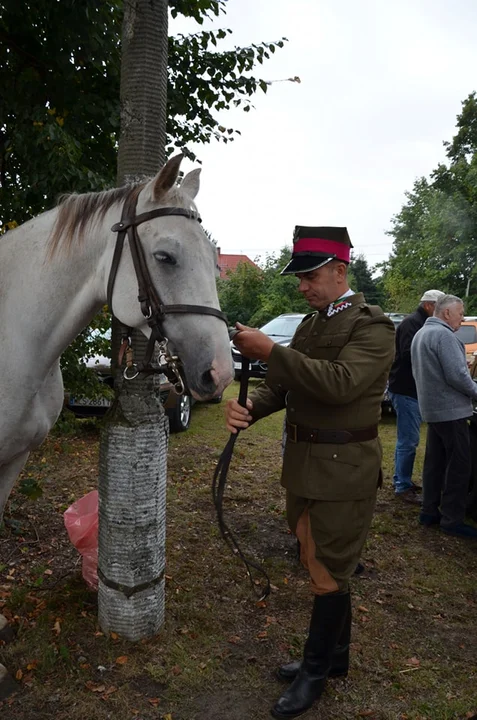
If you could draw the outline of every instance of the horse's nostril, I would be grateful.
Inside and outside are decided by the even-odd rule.
[[[209,369],[203,373],[201,378],[202,384],[205,390],[206,389],[212,391],[215,389],[215,381],[213,377],[211,369]]]

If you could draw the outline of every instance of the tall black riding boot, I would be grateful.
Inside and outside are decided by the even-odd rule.
[[[328,676],[330,678],[347,677],[349,668],[349,653],[351,634],[352,615],[351,604],[351,597],[348,593],[348,606],[342,631],[333,655],[331,667]],[[286,681],[291,683],[298,674],[302,664],[302,660],[297,660],[283,665],[279,667],[276,673],[279,680]]]
[[[315,596],[309,634],[305,646],[303,660],[299,671],[294,681],[277,702],[271,711],[273,717],[283,720],[289,720],[303,714],[321,696],[332,665],[333,656],[342,633],[349,610],[349,592]]]

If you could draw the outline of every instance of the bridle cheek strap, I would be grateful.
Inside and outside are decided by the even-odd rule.
[[[168,372],[164,367],[158,369],[151,366],[155,342],[164,343],[168,341],[164,334],[162,325],[167,314],[191,314],[210,315],[218,318],[227,324],[227,316],[218,309],[206,306],[182,304],[163,305],[152,281],[145,257],[144,250],[137,231],[137,226],[144,222],[160,217],[169,216],[182,216],[195,221],[202,221],[196,212],[184,208],[174,207],[159,208],[136,216],[135,211],[141,187],[133,189],[125,201],[120,222],[112,226],[112,231],[117,233],[117,239],[114,251],[107,287],[107,300],[110,311],[114,315],[112,304],[112,296],[126,236],[128,241],[138,284],[138,299],[143,314],[151,330],[151,333],[143,362],[135,365],[137,372]]]

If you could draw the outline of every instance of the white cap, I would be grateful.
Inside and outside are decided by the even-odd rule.
[[[445,295],[445,293],[441,291],[435,289],[431,289],[431,290],[426,291],[423,295],[420,300],[420,302],[436,302],[437,300]]]

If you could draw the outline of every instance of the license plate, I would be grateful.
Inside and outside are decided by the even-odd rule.
[[[102,398],[91,399],[87,398],[78,398],[70,397],[69,404],[72,405],[83,406],[106,407],[110,407],[111,401],[107,398],[102,397]]]

